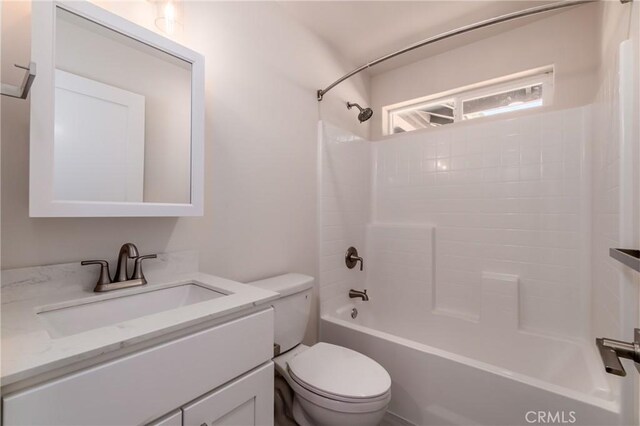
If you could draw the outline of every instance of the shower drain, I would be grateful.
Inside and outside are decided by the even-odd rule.
[[[358,316],[358,312],[356,308],[353,308],[351,312],[351,316],[353,320],[354,319]]]

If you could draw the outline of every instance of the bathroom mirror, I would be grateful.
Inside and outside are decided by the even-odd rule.
[[[32,88],[31,107],[30,214],[34,217],[123,216],[190,216],[202,214],[203,184],[203,56],[170,40],[89,3],[90,2],[34,2],[32,12],[32,60],[37,66],[37,76]]]

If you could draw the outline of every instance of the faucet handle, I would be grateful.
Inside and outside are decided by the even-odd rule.
[[[134,258],[134,270],[130,280],[140,279],[144,285],[147,282],[142,270],[142,261],[146,259],[153,259],[157,258],[157,254],[150,254],[146,255],[138,256]]]
[[[613,339],[603,338],[596,338],[596,344],[600,353],[606,372],[612,374],[625,377],[626,373],[619,358],[625,358],[633,360],[639,373],[640,371],[640,327],[634,330],[634,342],[626,342]]]
[[[619,359],[618,355],[615,349],[609,347],[604,344],[605,339],[601,338],[596,338],[596,344],[600,353],[606,372],[612,374],[620,376],[626,376],[625,370],[622,364]]]
[[[98,280],[96,284],[98,286],[112,283],[110,275],[108,261],[104,260],[88,260],[80,262],[82,266],[90,265],[101,265],[100,274]]]
[[[363,266],[364,262],[362,257],[359,256],[356,248],[352,246],[347,251],[345,255],[345,263],[348,269],[352,269],[356,266],[359,261],[360,263],[360,271],[363,271]]]

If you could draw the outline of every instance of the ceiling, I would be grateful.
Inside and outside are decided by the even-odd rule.
[[[553,2],[546,0],[495,1],[479,0],[402,1],[388,0],[386,1],[283,1],[279,4],[296,20],[323,39],[344,59],[355,67],[428,37],[465,25],[518,10]],[[546,13],[533,17],[525,18],[452,38],[401,56],[371,69],[373,75],[498,33],[550,15]]]

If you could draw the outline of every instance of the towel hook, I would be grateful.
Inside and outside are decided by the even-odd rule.
[[[26,99],[28,95],[36,75],[36,65],[34,62],[30,62],[29,66],[27,67],[16,64],[14,64],[16,67],[27,71],[26,72],[24,78],[20,86],[16,86],[3,83],[1,85],[0,95],[7,96],[20,99]]]

